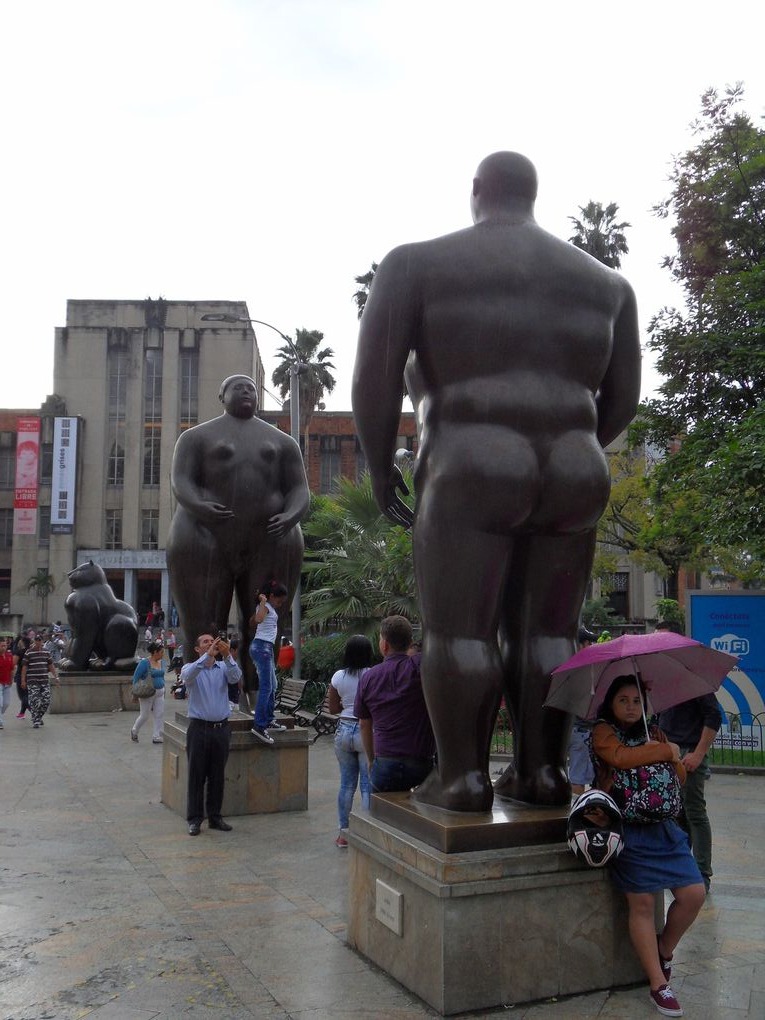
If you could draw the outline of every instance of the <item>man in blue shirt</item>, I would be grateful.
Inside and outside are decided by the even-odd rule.
[[[189,836],[199,835],[204,815],[205,782],[207,786],[206,806],[209,828],[228,832],[232,828],[221,816],[224,787],[225,768],[229,751],[230,740],[228,683],[238,683],[242,675],[241,669],[231,655],[229,644],[221,637],[214,638],[211,634],[200,634],[194,647],[199,657],[195,662],[187,663],[181,671],[181,682],[185,684],[188,697],[187,761],[188,765],[187,816]]]

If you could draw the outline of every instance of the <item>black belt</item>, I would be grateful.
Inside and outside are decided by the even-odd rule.
[[[196,723],[206,727],[219,728],[225,725],[229,722],[228,718],[215,722],[201,719],[194,717],[190,717],[190,723]]]

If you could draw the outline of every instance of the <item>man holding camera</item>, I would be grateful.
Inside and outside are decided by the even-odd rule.
[[[205,787],[206,783],[206,811],[209,828],[228,832],[232,828],[221,816],[224,787],[225,768],[229,751],[230,740],[228,684],[240,682],[242,671],[231,655],[230,646],[223,636],[214,637],[210,634],[200,634],[194,644],[199,659],[185,665],[181,671],[181,680],[187,690],[188,702],[187,761],[188,765],[187,810],[188,831],[191,836],[199,835],[205,814]]]

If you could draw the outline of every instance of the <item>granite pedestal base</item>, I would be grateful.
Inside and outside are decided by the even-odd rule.
[[[443,1015],[590,991],[639,982],[645,979],[628,937],[625,897],[612,891],[606,872],[580,865],[565,844],[525,845],[447,854],[367,813],[350,815],[350,881],[348,943]]]
[[[265,746],[251,734],[252,718],[236,712],[230,721],[232,731],[229,757],[226,768],[223,805],[223,816],[306,810],[308,802],[308,751],[311,737],[306,729],[271,731],[276,743],[272,746]],[[178,711],[172,719],[166,719],[163,732],[163,748],[161,800],[169,809],[186,818],[187,777],[186,738],[189,718]]]
[[[123,710],[138,711],[138,703],[132,699],[132,673],[98,672],[84,671],[60,673],[60,684],[51,681],[51,705],[49,711],[53,714],[66,714],[92,712],[107,712]]]

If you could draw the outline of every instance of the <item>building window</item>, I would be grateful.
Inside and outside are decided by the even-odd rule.
[[[122,486],[124,482],[125,452],[124,432],[125,428],[123,421],[109,421],[109,437],[106,479],[106,484],[112,486]]]
[[[142,510],[141,537],[141,548],[145,550],[157,550],[159,547],[158,540],[159,510]]]
[[[42,548],[47,548],[50,544],[51,506],[39,506],[38,511],[38,546]]]
[[[109,351],[108,363],[109,411],[109,418],[124,421],[126,413],[129,360],[128,351],[113,349]]]
[[[2,508],[0,511],[0,549],[4,550],[12,548],[13,527],[13,508]]]
[[[122,548],[122,514],[121,510],[115,509],[107,509],[105,512],[105,539],[104,548],[113,550]]]
[[[617,572],[609,576],[609,585],[611,590],[608,596],[608,603],[618,617],[625,619],[629,619],[629,572]]]
[[[320,493],[328,493],[332,491],[336,478],[340,475],[341,467],[340,436],[320,436]]]
[[[40,480],[41,484],[50,484],[52,480],[53,460],[53,443],[43,443],[40,447],[40,461],[41,465],[40,472]]]
[[[144,429],[143,484],[147,486],[155,486],[160,484],[160,457],[161,435],[161,425],[146,423]]]
[[[15,432],[4,431],[0,433],[0,489],[14,489],[15,485]]]
[[[197,350],[181,350],[179,358],[179,423],[181,431],[198,423],[198,382],[199,354]]]
[[[10,608],[11,570],[0,570],[0,607],[4,613],[9,612]]]
[[[162,413],[162,350],[150,348],[145,351],[145,378],[144,401],[144,422],[156,422],[161,421]]]
[[[356,438],[355,443],[356,467],[356,479],[357,483],[361,481],[363,475],[367,470],[367,465],[366,458],[358,438]]]

